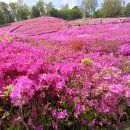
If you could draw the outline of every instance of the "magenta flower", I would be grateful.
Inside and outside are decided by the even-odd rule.
[[[119,108],[118,111],[121,116],[125,115],[124,114],[124,112],[122,108]]]
[[[56,121],[55,123],[52,119],[52,127],[56,130],[58,129],[58,125]]]
[[[123,89],[123,86],[120,84],[112,84],[114,85],[110,85],[108,89],[110,89],[108,90],[114,93],[119,93],[120,94]]]
[[[57,111],[58,110],[54,109],[52,111],[52,116],[55,117],[56,117],[57,113]]]
[[[74,113],[74,117],[77,118],[78,118],[78,117],[80,113],[79,111],[75,111]]]
[[[32,81],[26,76],[21,76],[23,77],[19,77],[16,81],[16,82],[15,86],[10,94],[11,99],[13,104],[17,106],[22,106],[20,105],[28,104],[28,103],[30,99],[31,98],[32,98],[34,94],[34,90],[32,86],[33,85],[33,81]]]
[[[60,90],[65,86],[65,82],[63,81],[62,81],[60,83],[59,81],[56,85],[56,89],[58,90]]]
[[[79,103],[78,104],[77,103],[75,107],[76,111],[83,112],[85,111],[85,107]]]
[[[65,110],[58,112],[55,108],[52,112],[52,116],[58,119],[62,119],[66,118],[67,114],[67,111]]]
[[[44,130],[43,126],[41,125],[36,125],[35,130]]]
[[[33,123],[32,124],[32,119],[30,118],[29,117],[28,124],[30,127]]]
[[[130,88],[128,88],[127,90],[126,88],[125,96],[129,98],[130,98]]]
[[[56,118],[58,119],[62,119],[66,118],[67,114],[67,112],[68,111],[64,110],[60,112],[57,112]]]

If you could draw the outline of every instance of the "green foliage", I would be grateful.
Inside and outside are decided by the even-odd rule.
[[[14,87],[13,85],[10,85],[6,87],[6,91],[4,92],[4,96],[7,97],[8,97]]]
[[[21,126],[10,125],[10,127],[6,130],[23,130],[23,127]]]
[[[90,58],[85,58],[81,59],[81,62],[89,66],[90,66],[94,63],[93,62]]]
[[[43,1],[44,0],[39,0],[36,4],[36,6],[38,9],[40,13],[40,16],[43,16],[45,14],[45,10],[44,5],[45,5]]]
[[[0,24],[4,24],[5,22],[5,16],[1,8],[0,9]]]
[[[83,0],[82,3],[83,9],[85,14],[86,11],[90,13],[88,14],[91,16],[93,16],[93,14],[95,11],[98,5],[98,4],[97,0]]]
[[[60,10],[59,11],[59,17],[66,20],[69,20],[71,16],[70,15],[70,10],[66,9],[62,9]]]
[[[82,10],[77,6],[76,6],[73,8],[72,9],[70,12],[71,16],[69,20],[79,19],[82,18]]]
[[[31,11],[31,17],[34,18],[41,16],[40,15],[40,13],[37,7],[38,6],[32,6]]]
[[[5,2],[0,2],[0,17],[1,15],[0,20],[1,18],[0,23],[2,24],[10,22],[14,21],[13,20],[13,18],[10,11],[8,7],[8,4],[4,3]],[[2,18],[3,18],[3,19],[2,20]]]
[[[50,12],[50,16],[55,17],[59,17],[59,11],[57,9],[53,8]]]
[[[17,14],[18,10],[18,9],[20,5],[18,3],[12,2],[8,4],[10,5],[9,6],[10,12],[13,18],[13,21],[17,21],[18,19],[18,12]]]
[[[73,7],[72,9],[68,9],[62,8],[64,9],[58,10],[53,8],[50,12],[50,16],[57,17],[67,20],[71,20],[78,19],[82,18],[82,9],[77,6]]]
[[[126,16],[130,16],[130,2],[129,2],[124,9],[124,15]]]
[[[101,15],[101,10],[96,10],[93,15],[94,15],[95,18],[99,18],[103,15]]]
[[[116,17],[121,15],[122,7],[122,0],[104,0],[103,4],[102,5],[101,14],[102,12],[103,17]]]
[[[19,7],[17,11],[17,15],[18,21],[23,20],[24,20],[28,19],[30,15],[30,11],[28,6],[26,5],[21,6],[23,5],[19,5]]]
[[[67,20],[71,20],[78,19],[82,18],[83,9],[77,6],[76,6],[71,9],[69,9],[69,4],[66,4],[63,8],[59,10],[54,8],[54,6],[52,2],[50,2],[46,4],[41,0],[40,0],[35,4],[37,5],[33,5],[30,9],[25,3],[25,5],[21,5],[18,3],[13,2],[9,3],[9,5],[3,2],[0,2],[0,24],[10,23],[11,22],[25,20],[30,18],[34,18],[45,15],[61,18]],[[88,13],[85,14],[88,16]]]
[[[54,7],[53,3],[51,2],[50,1],[47,5],[46,3],[45,10],[46,15],[50,16],[50,13]]]
[[[8,117],[9,116],[9,112],[5,112],[2,117],[2,119],[4,119]]]
[[[3,2],[0,2],[0,24],[4,24],[16,21],[24,20],[30,18],[30,11],[29,7],[25,4],[26,5],[21,5],[17,3],[13,2],[9,3],[9,5]]]

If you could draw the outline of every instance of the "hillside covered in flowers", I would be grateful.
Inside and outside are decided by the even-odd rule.
[[[130,22],[113,24],[111,21],[100,24],[91,25],[87,24],[88,25],[70,27],[68,22],[63,20],[51,17],[39,17],[41,18],[13,23],[9,25],[0,27],[0,129],[3,130],[68,130],[110,130],[115,129],[130,119],[130,30]]]

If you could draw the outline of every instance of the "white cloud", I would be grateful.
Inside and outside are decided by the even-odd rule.
[[[44,2],[48,2],[52,1],[56,8],[57,6],[57,8],[61,7],[61,6],[66,4],[67,2],[69,4],[70,8],[75,7],[73,6],[77,5],[77,0],[43,0]],[[35,2],[39,1],[37,0],[24,0],[24,3],[27,3],[29,5],[35,4]],[[1,1],[8,3],[12,2],[16,2],[19,0],[0,0]]]
[[[77,0],[63,0],[63,3],[64,5],[68,3],[70,7],[71,8],[77,5]]]
[[[17,2],[19,0],[0,0],[1,1],[8,3],[13,2]]]

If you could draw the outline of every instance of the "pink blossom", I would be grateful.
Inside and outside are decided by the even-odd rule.
[[[29,101],[31,96],[32,98],[34,94],[33,86],[32,88],[33,82],[34,81],[32,81],[26,76],[21,76],[23,77],[19,77],[16,81],[16,82],[15,86],[10,94],[10,96],[12,100],[12,101],[16,106],[20,106],[24,104],[27,104]]]
[[[130,88],[128,88],[127,90],[126,88],[125,96],[129,98],[130,98]]]
[[[58,125],[57,122],[52,121],[52,127],[56,130],[58,129]]]
[[[33,119],[29,118],[28,123],[29,127],[30,126],[32,125],[32,120]]]
[[[82,105],[78,103],[78,105],[77,103],[75,107],[76,111],[82,112],[85,111],[85,107]]]
[[[47,96],[46,95],[43,91],[40,95],[40,98],[43,99]]]
[[[114,85],[110,85],[108,89],[110,89],[108,90],[114,93],[119,93],[123,90],[123,86],[120,84],[112,84]]]
[[[68,111],[64,110],[60,112],[57,112],[56,118],[58,119],[62,119],[66,118],[67,114],[67,112]]]
[[[36,125],[35,130],[44,130],[42,125]]]
[[[78,118],[78,117],[80,113],[79,111],[75,111],[74,113],[74,117],[77,118]]]
[[[124,112],[122,108],[119,108],[118,111],[121,116],[125,115],[124,114]]]
[[[67,115],[67,111],[65,110],[58,112],[55,108],[52,112],[52,116],[58,119],[64,119]]]
[[[65,86],[65,82],[63,81],[62,81],[60,83],[59,81],[56,85],[56,89],[58,90],[60,90]]]

